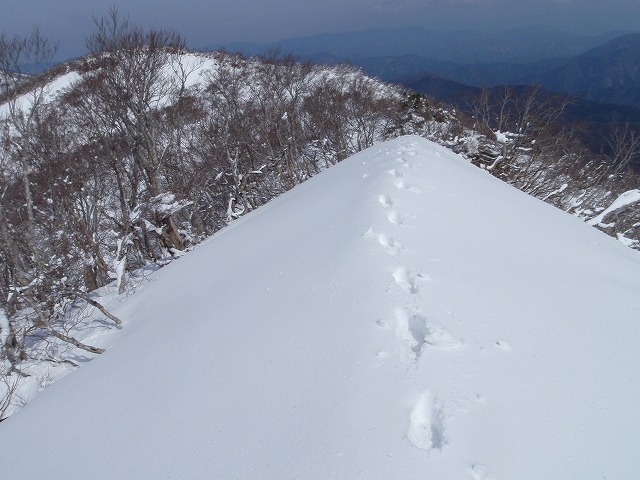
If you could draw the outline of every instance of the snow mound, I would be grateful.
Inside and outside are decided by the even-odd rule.
[[[3,479],[124,478],[371,479],[500,479],[635,478],[639,466],[637,447],[640,440],[640,371],[637,342],[640,337],[640,255],[576,219],[509,187],[445,149],[418,137],[406,137],[373,147],[337,165],[221,231],[194,252],[154,274],[152,281],[114,311],[126,325],[108,352],[51,387],[0,426]]]

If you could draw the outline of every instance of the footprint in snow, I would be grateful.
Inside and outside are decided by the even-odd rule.
[[[397,178],[402,177],[402,172],[398,169],[392,169],[388,171],[388,173]]]
[[[386,208],[390,208],[393,204],[393,202],[391,198],[387,195],[380,195],[378,198],[379,203],[384,207]]]
[[[400,178],[398,178],[394,181],[394,185],[397,189],[401,190],[405,190],[415,194],[421,193],[421,192],[420,188],[412,185],[407,184],[405,181]]]
[[[404,224],[404,218],[397,211],[393,210],[387,215],[387,218],[389,222],[395,224],[400,225]]]
[[[419,287],[416,276],[411,273],[406,267],[397,267],[392,274],[392,275],[396,284],[406,293],[411,294],[417,294],[419,291]]]
[[[406,367],[416,366],[423,352],[423,348],[425,344],[429,332],[425,318],[418,314],[411,314],[404,308],[398,307],[395,312],[396,322],[395,334],[401,351],[401,357]]]
[[[378,243],[383,246],[386,252],[391,256],[395,256],[399,255],[403,247],[403,245],[395,240],[391,237],[381,232],[378,236]]]
[[[424,316],[417,313],[411,313],[407,309],[399,307],[395,311],[396,323],[396,337],[401,349],[401,354],[408,367],[419,361],[421,356],[426,348],[431,348],[439,350],[457,350],[464,347],[464,342],[451,333],[449,330],[433,321],[428,321]]]
[[[405,181],[400,178],[397,178],[394,182],[394,186],[400,190],[405,190],[407,185]]]
[[[471,475],[474,480],[488,480],[489,471],[488,467],[482,464],[475,464],[471,466]]]
[[[426,390],[421,392],[418,400],[411,411],[407,437],[412,444],[416,447],[423,450],[441,449],[447,442],[445,435],[443,406],[431,390]]]

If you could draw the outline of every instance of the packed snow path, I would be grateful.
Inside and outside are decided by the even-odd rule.
[[[408,368],[416,368],[425,348],[440,348],[453,350],[462,346],[463,342],[455,337],[449,330],[424,316],[421,312],[426,306],[419,294],[422,282],[431,279],[427,273],[414,273],[399,259],[392,268],[392,276],[395,283],[405,295],[394,311],[395,333],[400,350],[401,360]],[[418,398],[410,414],[407,438],[414,446],[423,450],[440,449],[447,443],[444,422],[443,406],[431,390],[418,391]],[[421,195],[420,189],[407,183],[405,177],[411,177],[410,167],[420,168],[421,164],[417,161],[412,163],[411,159],[416,157],[418,143],[409,143],[397,149],[399,156],[395,159],[403,168],[395,168],[388,171],[395,179],[393,184],[398,190],[411,192],[408,196],[397,192],[398,200],[385,193],[379,195],[378,200],[383,208],[390,209],[395,205],[399,209],[403,204],[405,209],[412,209],[421,204],[420,200],[410,195]],[[400,256],[402,244],[395,240],[395,236],[402,236],[402,230],[394,226],[411,226],[405,220],[405,213],[395,209],[386,214],[387,220],[392,226],[383,223],[381,229],[393,231],[393,237],[388,233],[378,233],[378,241],[391,256]],[[366,238],[374,232],[376,227],[370,226],[365,233]],[[423,212],[412,211],[409,216],[417,219]],[[384,323],[377,323],[383,326],[388,325]]]
[[[0,425],[3,479],[127,478],[350,479],[397,479],[542,480],[635,478],[639,469],[640,401],[640,255],[579,221],[502,183],[443,148],[414,136],[376,146],[339,164],[220,232],[199,249],[153,275],[151,281],[114,312],[126,323],[108,352],[39,395],[32,403]]]

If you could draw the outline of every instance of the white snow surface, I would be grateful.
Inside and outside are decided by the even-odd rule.
[[[48,103],[54,100],[71,86],[75,82],[79,81],[81,77],[78,72],[73,71],[61,75],[55,78],[40,90],[36,89],[35,92],[27,93],[20,96],[15,99],[13,105],[16,110],[27,110],[32,108],[34,103],[34,96],[42,95],[42,98],[38,100],[44,103]],[[4,103],[0,105],[0,117],[4,117],[10,113],[9,103]]]
[[[593,226],[598,225],[602,225],[602,222],[607,215],[630,205],[640,202],[640,189],[633,189],[620,194],[612,203],[612,204],[595,217],[587,221],[587,224]]]
[[[4,309],[0,309],[0,347],[4,345],[8,338],[9,334],[10,326],[9,321],[5,313]]]
[[[49,388],[0,426],[3,478],[12,479],[328,479],[629,479],[638,477],[640,434],[640,254],[571,216],[515,190],[442,147],[417,137],[405,137],[369,148],[232,224],[193,252],[152,275],[151,281],[113,311],[125,322],[108,351]]]

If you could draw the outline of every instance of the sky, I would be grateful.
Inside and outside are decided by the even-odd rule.
[[[236,41],[269,42],[286,38],[313,35],[328,32],[354,31],[372,28],[409,26],[437,30],[474,29],[486,31],[496,31],[538,25],[545,25],[568,30],[575,33],[598,34],[611,30],[640,30],[640,11],[637,0],[488,0],[219,0],[206,2],[202,0],[127,0],[0,0],[0,31],[10,35],[27,33],[37,24],[45,34],[59,43],[59,57],[66,58],[85,54],[84,40],[93,30],[92,18],[105,14],[111,6],[115,6],[133,22],[145,27],[166,28],[177,30],[185,36],[189,45],[195,48]]]

